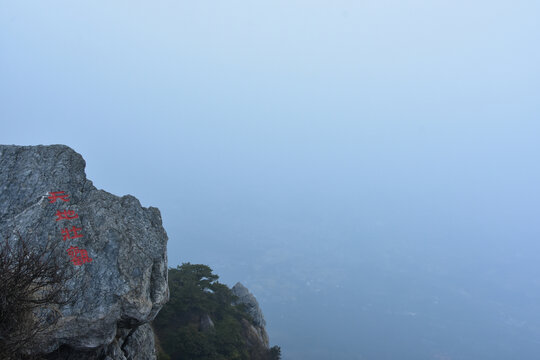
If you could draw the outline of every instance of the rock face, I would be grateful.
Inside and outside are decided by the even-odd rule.
[[[215,326],[212,320],[208,314],[203,314],[200,318],[199,325],[199,329],[202,331],[207,331],[213,329]]]
[[[246,321],[242,324],[247,335],[247,340],[252,346],[258,343],[267,348],[269,347],[269,339],[265,327],[266,323],[264,319],[263,314],[256,299],[253,294],[251,294],[247,288],[238,281],[232,289],[233,294],[239,298],[235,304],[240,303],[246,305],[248,313],[254,320],[255,326]]]
[[[85,290],[74,305],[68,305],[60,309],[61,316],[52,332],[32,352],[48,353],[48,359],[104,359],[108,360],[143,359],[155,359],[153,332],[148,324],[170,298],[167,282],[167,235],[163,227],[159,209],[151,207],[145,209],[136,198],[130,195],[119,197],[95,188],[84,172],[85,162],[81,155],[64,145],[40,146],[12,146],[0,145],[0,238],[9,241],[17,241],[16,233],[37,245],[51,239],[62,244],[57,256],[64,256],[69,262],[68,249],[73,246],[87,251],[89,261],[80,265],[73,264],[78,274],[69,283],[74,287],[81,286]],[[50,193],[63,191],[68,201],[58,198],[53,202],[49,199]],[[67,213],[71,219],[59,219],[58,211]]]

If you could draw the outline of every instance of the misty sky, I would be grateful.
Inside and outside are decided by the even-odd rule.
[[[351,1],[120,1],[0,1],[0,144],[66,144],[81,154],[87,162],[86,174],[95,186],[117,195],[133,194],[146,206],[159,207],[169,239],[168,256],[170,267],[186,262],[207,264],[230,286],[240,280],[257,296],[265,315],[271,344],[281,345],[284,360],[325,359],[398,359],[425,360],[531,359],[540,356],[540,188],[540,3],[536,1]]]

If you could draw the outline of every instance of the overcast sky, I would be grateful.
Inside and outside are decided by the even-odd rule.
[[[284,321],[294,313],[304,314],[293,305],[302,293],[304,308],[318,314],[324,311],[317,294],[348,286],[352,291],[335,311],[354,324],[350,332],[370,334],[370,328],[350,311],[366,298],[365,283],[356,283],[360,264],[375,288],[383,271],[413,281],[425,272],[435,277],[427,283],[445,282],[441,274],[475,273],[455,286],[460,292],[500,280],[502,285],[481,296],[514,308],[516,298],[503,298],[503,289],[531,298],[529,310],[534,311],[533,299],[540,300],[538,246],[540,123],[540,3],[536,1],[344,1],[108,1],[0,1],[0,144],[67,144],[82,155],[87,163],[87,176],[97,187],[118,195],[133,194],[146,206],[159,207],[169,236],[169,266],[187,262],[209,264],[228,286],[243,280],[262,303],[272,343],[282,345],[285,359],[328,359],[326,348],[334,359],[385,359],[371,347],[362,357],[331,336],[342,324],[318,323],[328,334],[310,325],[308,311],[292,324]],[[438,342],[414,359],[448,356],[453,359],[496,358],[521,347],[539,355],[540,347],[531,340],[540,333],[540,318],[517,330],[527,345],[512,343],[494,353],[474,353],[475,347]],[[389,285],[383,298],[394,298],[400,291]],[[391,313],[423,313],[406,308]]]

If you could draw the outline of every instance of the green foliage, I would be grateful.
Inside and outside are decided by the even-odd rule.
[[[270,348],[270,360],[280,360],[281,358],[281,348],[278,346],[272,346],[274,347]]]
[[[171,360],[171,357],[161,349],[160,348],[157,352],[157,359],[160,360]]]
[[[227,286],[218,282],[218,276],[213,274],[210,267],[200,264],[184,263],[175,269],[170,268],[168,274],[169,278],[170,300],[162,309],[154,321],[153,325],[160,345],[158,349],[158,360],[280,360],[280,348],[275,346],[271,349],[258,350],[256,355],[247,343],[245,330],[242,324],[243,318],[253,324],[253,319],[248,315],[244,305],[231,305],[237,298]],[[201,329],[201,319],[208,316],[215,326]]]

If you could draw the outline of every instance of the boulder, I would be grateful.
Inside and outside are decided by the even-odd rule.
[[[59,308],[60,316],[53,329],[31,352],[45,353],[49,359],[155,359],[152,331],[149,324],[169,298],[167,279],[167,235],[163,227],[159,209],[152,207],[144,208],[135,197],[128,195],[120,197],[95,188],[84,172],[85,162],[81,155],[65,145],[30,146],[0,145],[0,240],[14,243],[23,237],[37,247],[49,240],[60,242],[55,256],[64,257],[78,272],[68,285],[70,289],[83,289],[76,302]]]
[[[255,324],[250,324],[245,321],[243,322],[243,326],[247,335],[248,342],[251,345],[258,343],[267,348],[269,347],[269,339],[265,328],[266,324],[263,314],[255,297],[246,287],[239,282],[237,282],[232,289],[232,293],[238,297],[238,300],[233,303],[236,304],[242,304],[246,305],[248,314],[253,318]]]

